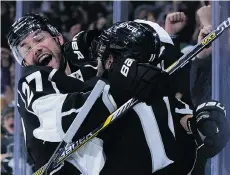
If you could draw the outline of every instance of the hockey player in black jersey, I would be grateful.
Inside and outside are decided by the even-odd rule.
[[[84,94],[78,93],[85,87],[83,83],[86,80],[96,75],[96,68],[89,65],[91,67],[80,66],[75,64],[69,58],[68,62],[64,53],[68,55],[68,45],[64,45],[63,37],[49,22],[47,19],[35,14],[30,14],[21,18],[13,24],[12,29],[9,33],[8,41],[15,58],[22,67],[22,75],[18,85],[18,106],[25,130],[25,134],[26,144],[29,155],[34,162],[35,170],[46,164],[66,131],[88,96],[88,93]],[[87,165],[81,165],[81,162],[85,161],[88,157],[76,154],[73,159],[68,160],[63,168],[57,173],[62,174],[78,174],[87,172]],[[102,163],[104,158],[101,149],[102,140],[95,138],[88,146],[95,149],[101,155]],[[78,49],[78,44],[73,41],[73,45],[77,54],[74,55],[77,61],[85,58]],[[101,109],[105,108],[105,113],[109,114],[107,107],[103,107],[103,102],[99,101],[99,105]],[[69,162],[74,164],[75,168],[67,163]],[[88,126],[93,128],[98,125],[95,121],[95,126]],[[109,99],[107,99],[107,105],[109,105]],[[39,101],[43,97],[45,98],[39,102]],[[110,106],[113,106],[112,101]]]
[[[145,95],[140,93],[140,97],[145,103],[139,103],[119,121],[108,129],[108,132],[104,132],[110,141],[104,143],[104,152],[109,157],[101,174],[148,174],[163,175],[176,174],[180,175],[193,174],[204,174],[204,167],[207,159],[219,153],[229,139],[229,127],[226,120],[224,108],[220,103],[213,101],[201,104],[193,113],[188,105],[175,98],[175,93],[170,85],[170,79],[166,76],[161,76],[159,80],[154,76],[155,83],[153,88],[150,84],[144,91]],[[135,79],[139,76],[135,75],[139,65],[148,62],[154,65],[158,64],[162,69],[162,62],[168,60],[162,60],[161,55],[169,42],[165,44],[159,36],[159,26],[153,23],[141,20],[135,20],[135,22],[128,21],[115,24],[111,27],[103,32],[100,36],[92,42],[93,55],[100,60],[99,65],[100,72],[105,71],[112,88],[123,81],[124,88],[119,93],[123,95],[128,94],[129,86],[142,86],[141,81],[136,84]],[[149,73],[146,73],[145,77],[142,77],[144,82]],[[120,75],[117,74],[113,75],[114,72],[120,72]],[[114,98],[120,98],[118,93]],[[146,93],[149,89],[153,93]],[[155,38],[152,40],[151,34]],[[125,78],[129,76],[129,81]]]
[[[24,28],[23,18],[13,27],[17,26],[11,35],[16,38],[9,38],[9,42],[16,58],[18,59],[20,63],[26,66],[23,76],[19,83],[19,110],[22,116],[26,130],[27,147],[32,156],[35,160],[36,168],[38,168],[47,162],[57,144],[51,142],[60,142],[64,134],[80,109],[88,95],[79,93],[85,85],[74,79],[61,73],[64,70],[66,74],[71,75],[72,71],[71,66],[62,57],[61,50],[58,51],[58,46],[62,45],[61,37],[50,25],[42,25],[43,23],[33,16],[28,16],[24,21],[29,18],[33,23],[38,24],[35,28],[29,28],[27,35],[19,30]],[[81,173],[96,174],[102,169],[101,174],[106,173],[111,173],[121,174],[129,172],[140,174],[142,169],[144,173],[150,173],[161,169],[172,163],[173,156],[167,158],[162,143],[157,143],[157,147],[152,147],[153,141],[160,141],[162,136],[163,142],[165,134],[159,133],[155,136],[154,135],[159,124],[155,123],[149,122],[149,128],[153,127],[153,138],[151,135],[151,130],[148,129],[147,136],[142,134],[146,132],[146,127],[140,127],[137,117],[134,119],[129,118],[127,122],[122,122],[125,127],[119,127],[124,133],[131,132],[134,130],[124,130],[128,122],[134,123],[133,127],[138,126],[140,132],[135,132],[143,139],[142,143],[139,139],[135,144],[143,147],[144,144],[143,162],[148,154],[150,158],[146,161],[147,167],[142,164],[135,164],[135,159],[129,156],[125,159],[129,166],[124,170],[120,162],[117,170],[114,169],[116,162],[111,162],[111,160],[118,161],[122,153],[117,151],[122,147],[119,144],[112,154],[112,148],[116,148],[116,143],[119,143],[120,139],[116,137],[116,133],[115,126],[111,129],[114,134],[102,135],[101,136],[105,141],[105,154],[107,153],[107,161],[105,162],[104,154],[102,153],[101,140],[96,138],[81,150],[75,154],[73,158],[68,160],[71,163],[81,171]],[[121,92],[117,83],[114,78],[110,79],[109,77],[119,76],[121,78],[119,83],[122,81],[129,87],[130,91],[127,91],[127,96],[134,96],[142,100],[152,103],[153,101],[145,98],[150,95],[150,92],[141,93],[137,93],[137,89],[142,87],[137,85],[149,84],[138,76],[141,70],[150,68],[148,65],[144,65],[131,59],[127,60],[125,56],[120,62],[116,64],[112,64],[113,70],[109,72],[108,77],[111,82],[112,96],[104,89],[101,102],[99,99],[77,134],[80,137],[90,131],[90,128],[94,128],[106,118],[102,111],[109,113],[122,103],[128,97],[116,99],[117,93]],[[78,174],[72,167],[65,165],[58,173]],[[127,68],[123,68],[122,76],[128,74],[124,81],[119,70],[123,67],[123,63],[130,66],[130,71],[126,73]],[[89,150],[93,150],[98,154],[99,162],[92,158]],[[161,70],[152,66],[150,70],[157,75],[160,75]],[[129,72],[135,72],[137,76],[134,80],[135,84],[126,84],[131,81],[134,76]],[[166,106],[166,111],[170,112],[167,98],[164,102]],[[96,119],[92,112],[97,108],[102,109],[97,112]],[[167,118],[161,117],[166,125],[170,124]],[[134,142],[127,143],[125,134],[123,141],[124,146]],[[156,55],[146,54],[148,58],[155,59]],[[39,65],[51,67],[56,69],[32,66],[33,65]],[[159,157],[155,156],[157,150],[162,159],[158,162]],[[160,50],[154,49],[153,54],[160,54]],[[52,41],[52,45],[57,47],[51,47],[51,41],[45,41],[47,36]],[[145,109],[146,115],[152,117],[149,113],[149,109]],[[135,30],[135,26],[130,25],[129,28]],[[165,133],[173,133],[171,128]],[[139,26],[139,32],[142,32],[143,28]],[[136,160],[142,160],[137,154]],[[126,28],[127,23],[119,28]],[[151,87],[156,90],[161,90],[157,87]],[[20,33],[20,37],[13,36]],[[104,47],[96,47],[101,49],[102,52]],[[41,33],[36,33],[39,28]],[[71,82],[71,86],[65,86]],[[156,98],[158,94],[152,94]],[[48,33],[41,32],[42,31],[48,31]],[[107,66],[104,62],[102,66]],[[137,107],[136,112],[140,112]],[[164,117],[169,117],[166,113]],[[154,117],[157,121],[159,117]],[[135,167],[139,170],[135,172]],[[93,46],[91,50],[95,51]],[[138,46],[136,52],[138,55]],[[131,172],[131,166],[134,166]],[[166,78],[168,76],[161,75]],[[178,111],[180,109],[177,104]],[[117,157],[113,155],[117,153]],[[118,49],[115,46],[114,50]],[[157,157],[154,162],[154,157]],[[113,100],[112,95],[116,101]],[[100,60],[105,61],[105,59]]]

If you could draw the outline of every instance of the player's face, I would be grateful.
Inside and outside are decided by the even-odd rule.
[[[57,37],[52,37],[48,32],[40,30],[38,30],[30,34],[24,39],[20,42],[18,46],[18,50],[20,54],[24,59],[23,64],[26,66],[33,65],[48,66],[57,69],[60,67],[61,51],[61,46],[64,42],[62,37],[61,35]]]
[[[107,70],[109,70],[113,62],[113,56],[111,55],[110,54],[107,60],[106,59],[105,68]]]
[[[3,123],[2,123],[4,128],[11,134],[15,133],[14,132],[14,113],[12,112],[9,113],[5,115],[7,116],[4,116],[4,118]]]
[[[105,65],[103,68],[102,62],[99,58],[98,61],[97,71],[98,70],[97,76],[101,77],[104,71],[107,70],[109,70],[111,66],[112,62],[113,64],[113,58],[111,54],[106,61],[105,64]],[[105,66],[105,69],[104,68]]]

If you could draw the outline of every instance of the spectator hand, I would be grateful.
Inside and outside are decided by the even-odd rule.
[[[182,12],[173,12],[175,13],[171,13],[167,15],[165,22],[165,29],[170,35],[174,35],[181,31],[185,26],[187,22],[187,19],[184,13]]]
[[[11,157],[7,154],[1,154],[0,158],[2,163],[2,159],[3,160],[7,157]]]
[[[203,27],[200,31],[198,38],[198,43],[200,43],[205,37],[206,36],[212,31],[212,26],[210,25]],[[211,51],[211,46],[208,48],[206,48],[197,55],[197,58],[205,58],[211,55],[212,49]]]
[[[203,27],[210,26],[212,23],[211,7],[209,4],[208,6],[204,6],[200,8],[197,12],[197,15],[200,21],[201,27]]]

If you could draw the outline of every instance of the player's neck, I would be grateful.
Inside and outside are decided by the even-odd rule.
[[[69,65],[67,61],[66,70],[65,68],[65,73],[66,75],[70,75],[71,74],[71,70]]]

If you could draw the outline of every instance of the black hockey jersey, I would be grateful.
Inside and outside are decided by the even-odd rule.
[[[175,98],[163,97],[164,99],[153,102],[152,106],[148,106],[144,103],[139,103],[119,120],[108,128],[105,132],[101,133],[105,141],[104,144],[104,152],[107,157],[105,166],[102,170],[101,174],[108,174],[113,175],[117,174],[121,175],[130,174],[139,174],[169,175],[173,174],[184,175],[188,174],[192,170],[196,155],[196,145],[194,139],[190,136],[187,133],[180,124],[181,117],[187,114],[192,114],[192,111],[190,110],[188,105]]]
[[[17,104],[23,123],[25,134],[25,138],[28,151],[31,157],[34,161],[36,170],[42,166],[48,161],[58,144],[65,135],[65,133],[74,119],[81,109],[82,106],[86,100],[90,93],[91,92],[81,92],[84,88],[84,84],[81,78],[75,78],[75,72],[68,76],[61,72],[47,67],[42,67],[32,66],[23,68],[22,77],[19,82],[18,87],[18,104]],[[97,100],[86,119],[82,124],[77,133],[76,137],[81,138],[86,135],[104,121],[108,115],[110,113],[116,109],[116,105],[113,100],[111,95],[109,95],[108,87],[106,85]],[[79,162],[84,162],[90,158],[79,155],[75,155],[74,160],[68,160],[83,173],[87,171],[83,168],[87,165],[78,165]],[[87,146],[91,148],[82,148],[85,152],[85,149],[96,149],[103,159],[103,153],[101,147],[103,142],[99,139],[96,138]],[[80,70],[82,69],[78,69],[78,75]],[[104,160],[100,161],[103,163]],[[66,173],[63,169],[61,170]]]

